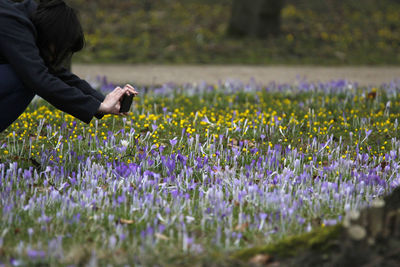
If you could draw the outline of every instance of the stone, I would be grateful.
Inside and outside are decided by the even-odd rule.
[[[348,228],[348,233],[351,239],[356,241],[360,241],[364,239],[367,235],[366,229],[363,227],[359,225],[353,225]]]

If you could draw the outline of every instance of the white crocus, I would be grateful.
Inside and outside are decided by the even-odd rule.
[[[121,145],[125,147],[128,147],[129,143],[129,141],[125,140],[121,140]]]

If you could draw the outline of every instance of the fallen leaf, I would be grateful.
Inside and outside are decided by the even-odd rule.
[[[252,264],[257,265],[265,265],[269,263],[272,259],[272,257],[270,255],[266,254],[258,254],[251,258],[249,262]]]
[[[237,139],[233,138],[232,138],[228,144],[228,148],[229,147],[239,148],[239,141]]]
[[[377,93],[373,91],[373,92],[368,93],[368,94],[367,98],[370,99],[375,99],[377,94]]]
[[[235,228],[235,231],[238,231],[243,232],[248,228],[249,224],[247,221],[246,223],[239,225],[238,224]]]
[[[389,163],[385,161],[382,161],[380,165],[381,165],[381,168],[382,170],[386,168],[385,167],[389,165]]]
[[[162,234],[158,233],[156,233],[155,236],[157,239],[164,240],[166,241],[170,239],[166,236]]]
[[[115,253],[118,257],[119,256],[126,254],[126,251],[125,250],[121,248],[121,249],[116,250]]]
[[[38,191],[36,192],[48,192],[52,189],[51,188],[50,186],[46,187],[41,185],[34,184],[33,187],[34,188]]]
[[[234,145],[233,145],[229,143],[228,146],[228,147],[233,148],[239,149],[241,147]]]
[[[322,219],[319,217],[315,217],[317,218],[313,218],[311,221],[312,228],[313,227],[320,227],[322,224]]]
[[[232,145],[233,145],[237,146],[239,143],[240,142],[236,139],[234,138],[233,137],[231,141]]]
[[[142,128],[140,131],[141,134],[143,135],[147,134],[148,131],[149,133],[149,127],[145,127],[147,128]]]
[[[129,225],[134,223],[134,221],[133,220],[123,219],[122,218],[118,221],[122,224],[126,224]]]
[[[245,140],[245,144],[246,142],[249,148],[254,148],[255,147],[255,143],[251,141],[247,140]]]

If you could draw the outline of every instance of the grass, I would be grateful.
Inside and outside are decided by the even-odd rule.
[[[128,63],[167,63],[182,64],[186,63],[207,64],[304,64],[327,65],[399,65],[399,35],[400,21],[398,16],[400,3],[390,0],[365,0],[361,6],[358,1],[346,0],[338,4],[332,1],[301,1],[288,0],[282,12],[282,32],[280,36],[262,40],[251,38],[237,39],[226,36],[226,30],[230,16],[231,0],[208,1],[202,0],[187,0],[158,1],[149,8],[144,3],[149,1],[92,1],[70,0],[80,11],[87,38],[87,49],[79,54],[77,60],[82,62],[103,63],[117,62]]]
[[[310,84],[303,81],[298,86],[245,84],[234,82],[217,85],[179,87],[169,84],[150,90],[136,99],[128,117],[120,118],[109,116],[86,125],[40,101],[33,104],[16,122],[0,135],[0,262],[11,265],[83,265],[91,263],[119,265],[128,264],[174,266],[189,266],[205,264],[219,266],[246,265],[248,257],[234,257],[253,247],[278,255],[280,248],[294,252],[299,248],[322,243],[331,234],[309,239],[295,236],[313,237],[315,232],[340,223],[346,211],[364,207],[374,199],[389,193],[400,184],[398,155],[400,150],[398,123],[400,115],[399,82],[394,82],[375,88],[362,88],[344,81],[336,81],[323,84]]]

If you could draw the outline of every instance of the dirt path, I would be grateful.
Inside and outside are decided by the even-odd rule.
[[[76,74],[83,78],[89,78],[94,79],[98,75],[106,75],[110,81],[121,84],[127,82],[143,85],[161,84],[172,81],[178,84],[193,82],[200,82],[205,81],[209,83],[216,83],[220,80],[234,79],[246,82],[253,78],[257,81],[264,84],[274,81],[281,83],[288,83],[293,84],[298,80],[297,77],[305,77],[309,81],[325,81],[341,79],[345,79],[356,82],[362,85],[378,85],[396,79],[400,79],[400,67],[325,67],[303,66],[257,66],[223,65],[219,66],[211,65],[175,65],[171,66],[165,65],[117,65],[113,64],[99,65],[76,64],[71,68]]]

